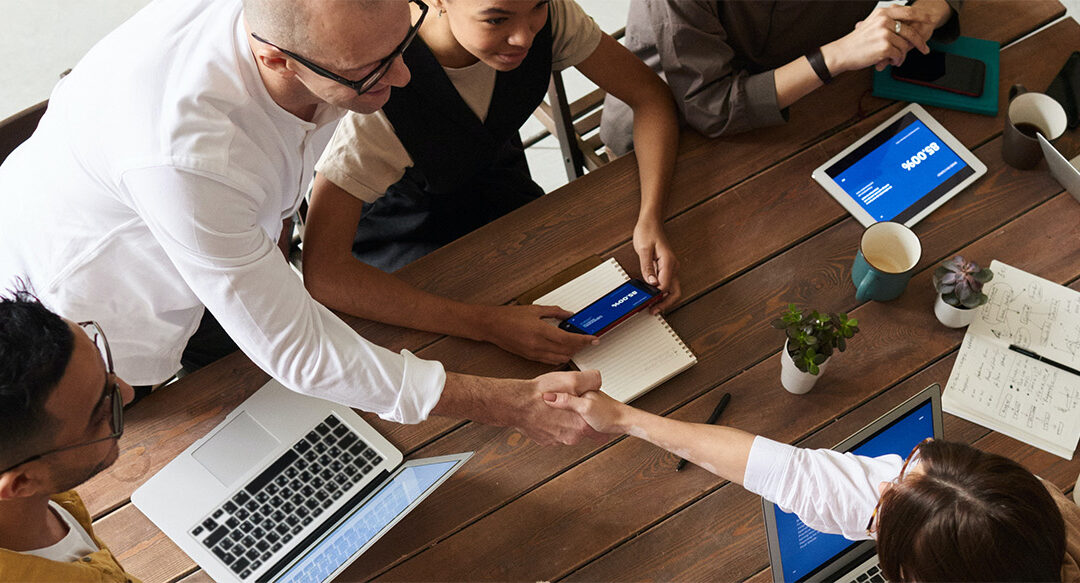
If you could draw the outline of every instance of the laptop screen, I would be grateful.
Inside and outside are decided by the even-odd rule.
[[[413,466],[406,466],[361,506],[334,528],[303,557],[279,577],[276,581],[292,583],[325,581],[382,533],[440,482],[442,478],[460,464],[460,459]]]
[[[846,552],[861,541],[851,541],[839,535],[821,533],[805,525],[797,516],[774,507],[778,542],[784,570],[784,581],[801,581],[842,553]],[[873,457],[889,454],[896,454],[904,458],[925,438],[934,436],[933,403],[929,398],[921,405],[884,427],[848,451],[859,455]]]

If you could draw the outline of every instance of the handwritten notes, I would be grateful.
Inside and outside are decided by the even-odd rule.
[[[1080,438],[1080,376],[1009,349],[1010,343],[1074,369],[1080,368],[1080,293],[1058,285],[995,260],[990,266],[995,278],[983,290],[990,297],[966,333],[942,399],[944,410],[1070,460]]]

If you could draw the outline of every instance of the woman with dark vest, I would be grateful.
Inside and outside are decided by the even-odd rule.
[[[420,26],[419,35],[402,55],[413,77],[406,87],[395,87],[382,111],[368,115],[347,114],[316,168],[304,246],[304,276],[311,295],[332,309],[401,326],[486,341],[528,358],[553,363],[562,362],[596,338],[562,332],[540,318],[566,318],[572,314],[553,306],[478,306],[422,293],[388,273],[544,194],[530,176],[518,131],[545,96],[552,71],[574,66],[601,88],[632,104],[636,114],[634,131],[643,145],[637,152],[642,200],[633,238],[643,278],[668,294],[656,311],[673,304],[679,296],[678,263],[664,233],[662,207],[674,165],[678,122],[670,93],[659,77],[595,24],[573,0],[426,0],[430,13]],[[425,9],[417,2],[412,8],[416,20]]]

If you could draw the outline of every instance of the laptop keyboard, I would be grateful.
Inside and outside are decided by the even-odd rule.
[[[885,580],[881,573],[879,565],[875,563],[862,573],[855,578],[856,583],[885,583]]]
[[[190,530],[190,534],[223,562],[242,579],[246,578],[320,515],[383,460],[352,430],[335,416],[330,415],[304,437],[229,499],[211,512],[202,522]]]

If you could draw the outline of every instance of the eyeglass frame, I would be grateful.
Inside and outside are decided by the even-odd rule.
[[[263,38],[252,31],[251,36],[258,41],[273,47],[301,64],[321,77],[334,81],[355,91],[358,96],[368,92],[388,73],[394,61],[401,56],[416,37],[429,9],[427,4],[419,0],[408,0],[420,7],[421,13],[416,23],[411,26],[404,40],[386,57],[379,61],[375,69],[360,80],[354,81],[337,74],[292,51],[283,48]]]
[[[922,447],[933,440],[933,437],[927,437],[916,445],[904,462],[897,477],[891,481],[892,485],[902,482],[910,463],[916,458],[916,455]],[[879,496],[878,501],[867,524],[866,531],[867,535],[874,536],[877,532],[875,520],[879,512],[883,496]]]
[[[122,435],[124,430],[123,413],[123,400],[114,370],[110,347],[107,338],[100,326],[94,320],[75,323],[81,327],[92,326],[95,333],[101,337],[104,350],[104,358],[107,368],[106,380],[102,391],[103,395],[109,388],[112,384],[112,390],[110,395],[112,412],[109,420],[112,431],[110,435],[84,442],[52,449],[29,457],[1,471],[1,475],[20,466],[40,459],[46,456],[118,438]]]

